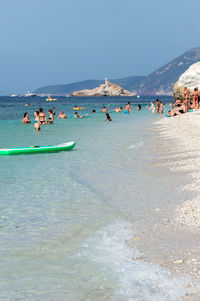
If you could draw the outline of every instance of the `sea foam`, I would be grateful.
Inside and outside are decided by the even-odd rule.
[[[77,255],[85,258],[86,261],[91,261],[97,266],[102,277],[108,281],[112,278],[112,283],[115,283],[114,287],[111,291],[110,299],[114,301],[140,300],[157,301],[162,300],[172,301],[184,295],[188,292],[187,285],[187,281],[185,280],[172,277],[170,273],[164,270],[157,265],[150,263],[141,261],[142,255],[138,249],[129,247],[126,243],[126,240],[130,239],[134,236],[130,223],[119,220],[98,231],[86,240],[82,246],[82,251]],[[101,287],[102,291],[106,287]]]

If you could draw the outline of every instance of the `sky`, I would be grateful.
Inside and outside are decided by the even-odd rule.
[[[88,79],[119,78],[136,75],[146,75],[192,48],[200,46],[199,26],[200,14],[200,0],[81,0],[0,0],[0,95],[8,95],[13,93],[22,94],[34,90],[42,86],[50,85],[65,84]]]

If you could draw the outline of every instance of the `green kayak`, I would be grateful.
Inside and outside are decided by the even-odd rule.
[[[18,148],[0,149],[0,155],[12,155],[23,154],[42,153],[53,152],[57,152],[71,150],[75,145],[75,141],[71,142],[56,145],[48,146],[34,146]]]

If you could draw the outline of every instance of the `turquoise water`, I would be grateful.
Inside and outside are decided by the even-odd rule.
[[[55,119],[55,124],[42,126],[39,133],[34,132],[32,124],[22,125],[21,121],[24,111],[29,112],[33,122],[33,112],[41,106],[46,111],[54,105],[58,114],[61,109],[69,116],[73,114],[74,99],[59,98],[57,102],[49,104],[43,99],[30,99],[31,107],[24,107],[25,99],[11,99],[1,98],[0,103],[0,148],[56,144],[75,140],[77,144],[75,150],[59,153],[0,157],[0,176],[1,182],[0,201],[0,300],[65,300],[69,301],[88,300],[174,300],[185,293],[184,284],[173,278],[158,266],[136,259],[141,257],[140,250],[128,247],[125,241],[135,235],[136,226],[140,225],[140,221],[135,221],[141,213],[148,209],[154,208],[167,201],[163,194],[166,188],[166,178],[162,180],[154,169],[149,168],[149,147],[153,147],[156,140],[153,136],[153,121],[161,117],[151,114],[144,105],[142,111],[129,115],[111,112],[116,105],[124,105],[127,100],[103,99],[99,101],[90,99],[77,99],[76,104],[86,107],[85,113],[89,113],[95,108],[98,113],[82,119]],[[105,116],[99,110],[108,103],[113,122],[105,122]],[[154,187],[156,181],[160,181],[162,192]],[[146,102],[148,98],[139,101]],[[152,192],[152,198],[148,197]]]

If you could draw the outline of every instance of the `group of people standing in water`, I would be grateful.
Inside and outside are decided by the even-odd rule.
[[[42,107],[40,107],[39,110],[34,112],[34,127],[36,131],[40,131],[41,127],[39,126],[47,124],[53,124],[55,116],[57,115],[55,107],[52,107],[54,108],[48,110],[48,117],[47,119],[47,114],[44,112]],[[148,109],[153,111],[151,112],[154,113],[155,109],[157,113],[163,113],[164,106],[165,106],[161,101],[157,100],[156,101],[156,107],[153,102],[151,102],[151,106],[147,106]],[[129,101],[125,106],[124,108],[120,106],[115,107],[113,110],[115,112],[125,112],[123,113],[128,114],[132,113],[132,109],[133,107]],[[113,120],[108,112],[109,108],[110,110],[109,104],[106,108],[104,105],[101,111],[101,112],[105,114],[105,121],[109,122]],[[31,123],[30,117],[28,112],[25,112],[22,121],[23,124]],[[75,113],[69,118],[83,118],[88,116],[88,114],[86,114],[80,115],[76,110]],[[68,118],[66,114],[62,111],[61,110],[57,118],[63,119]],[[139,111],[143,108],[142,107],[139,103],[136,110]],[[80,109],[82,110],[86,108],[80,108],[76,106],[74,106],[73,110]],[[94,108],[91,113],[95,115],[96,111]]]
[[[43,108],[40,107],[39,110],[34,112],[34,119],[35,117],[34,123],[34,127],[36,131],[40,131],[40,125],[45,124],[53,124],[54,120],[54,116],[56,115],[55,107],[52,108],[54,109],[49,109],[48,113],[49,115],[49,117],[47,121],[47,116],[45,112],[44,113]],[[29,117],[29,113],[25,112],[24,114],[24,118],[22,120],[22,124],[31,123],[31,121]],[[64,119],[62,118],[67,118],[67,115],[62,111],[61,111],[58,117],[59,118]]]
[[[40,107],[39,110],[34,112],[34,119],[35,117],[34,123],[34,127],[36,131],[40,131],[40,125],[51,124],[55,123],[54,122],[54,117],[56,114],[55,107],[54,107],[48,111],[49,117],[47,121],[47,116],[42,107]],[[112,121],[112,119],[107,111],[108,111],[109,108],[107,108],[104,106],[101,111],[101,112],[106,114],[105,115],[106,121]],[[28,112],[25,112],[22,121],[23,124],[31,123],[30,117]],[[125,114],[126,113],[131,113],[132,111],[132,106],[129,101],[124,109]],[[83,118],[89,115],[88,114],[80,115],[79,115],[77,111],[76,111],[73,116],[70,117],[75,119],[79,118]],[[67,116],[62,110],[58,116],[58,118],[62,119],[67,118]],[[123,108],[121,107],[117,107],[113,110],[116,112],[122,112]],[[79,108],[78,106],[74,106],[73,110],[79,109]],[[92,114],[96,114],[96,110],[92,110]],[[141,106],[139,104],[138,106],[138,110],[141,110]],[[84,108],[80,108],[81,109],[86,109]]]
[[[168,113],[167,117],[171,117],[185,113],[193,109],[200,109],[200,91],[196,87],[193,92],[186,87],[184,87],[184,99],[177,98],[174,102],[170,101],[170,109]],[[49,115],[48,120],[46,114],[40,106],[39,111],[34,111],[34,127],[36,131],[40,131],[40,125],[49,124],[54,124],[54,118],[56,114],[55,107],[47,111]],[[147,109],[157,114],[164,114],[165,103],[156,98],[155,104],[152,100],[151,104],[147,106]],[[123,112],[126,114],[132,113],[132,109],[133,107],[129,101],[124,107],[118,106],[112,110],[115,112]],[[108,107],[103,106],[101,112],[105,114],[105,121],[113,121],[108,111],[110,109],[108,104]],[[25,112],[22,121],[23,124],[27,123],[31,123],[28,112]],[[88,114],[78,115],[80,114],[76,111],[71,118],[83,118],[88,116]],[[63,119],[68,117],[62,110],[57,117]],[[74,106],[73,110],[86,109],[82,107]],[[139,111],[143,108],[139,103],[136,110]],[[94,108],[91,113],[95,115],[96,111]]]

